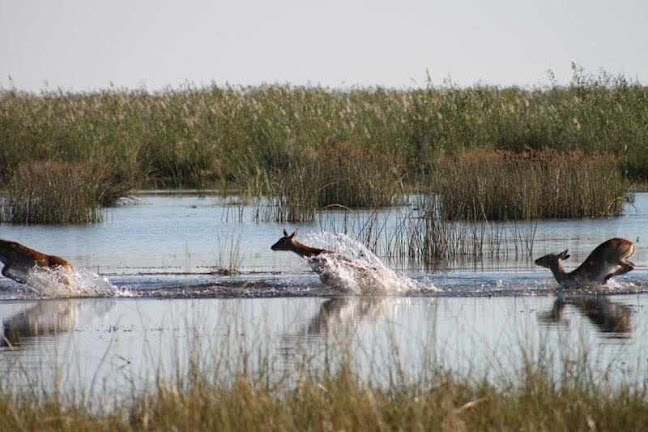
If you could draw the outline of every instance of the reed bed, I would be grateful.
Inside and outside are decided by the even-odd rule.
[[[459,156],[444,159],[436,165],[429,183],[435,205],[429,210],[448,220],[524,220],[548,218],[571,218],[617,216],[623,211],[623,205],[630,199],[628,181],[622,176],[615,158],[608,155],[585,155],[582,151],[566,152],[557,152],[553,150],[532,151],[519,154],[507,152],[478,150],[466,152]]]
[[[268,208],[258,214],[263,215],[263,220],[270,220],[278,222],[306,222],[314,220],[318,210],[332,207],[345,208],[380,208],[402,203],[405,199],[405,191],[402,181],[402,170],[397,161],[387,155],[378,153],[369,153],[346,142],[331,142],[318,147],[308,147],[293,156],[285,168],[267,177],[267,183],[259,189],[251,193],[256,196],[265,195],[272,197]]]
[[[79,224],[101,221],[103,217],[103,207],[114,203],[129,192],[123,189],[127,187],[123,182],[115,178],[106,170],[88,163],[72,163],[49,161],[23,162],[8,180],[6,196],[0,205],[0,222],[27,224],[55,223],[60,224]]]
[[[348,143],[356,152],[367,155],[382,154],[403,165],[408,173],[418,174],[446,153],[468,148],[494,148],[512,150],[552,148],[558,150],[608,153],[618,157],[625,174],[648,177],[645,144],[648,140],[648,88],[621,76],[600,75],[592,76],[575,67],[572,83],[564,87],[553,85],[535,89],[484,87],[457,88],[451,84],[408,90],[373,88],[333,89],[318,87],[269,86],[249,87],[211,86],[198,88],[190,85],[158,92],[115,89],[84,93],[45,90],[38,95],[5,88],[0,95],[0,174],[8,177],[21,162],[37,160],[94,161],[122,167],[143,184],[173,186],[220,182],[248,185],[257,172],[268,175],[285,170],[298,152],[327,145],[331,140]]]
[[[460,160],[472,150],[549,154],[548,148],[557,153],[544,163],[563,169],[559,154],[567,152],[567,159],[580,152],[587,165],[589,156],[598,161],[594,168],[604,175],[616,165],[614,193],[618,177],[633,179],[648,178],[648,157],[644,147],[648,139],[648,88],[623,76],[591,75],[576,67],[571,84],[563,87],[552,84],[536,89],[485,87],[459,88],[451,84],[406,90],[375,88],[338,89],[274,85],[254,87],[211,86],[203,87],[186,86],[157,92],[115,89],[81,93],[46,91],[36,94],[10,89],[0,90],[0,180],[6,184],[23,164],[43,160],[108,167],[121,182],[142,187],[216,186],[223,189],[234,188],[251,196],[270,196],[276,201],[275,221],[310,221],[319,209],[333,204],[352,208],[385,206],[402,201],[404,192],[439,182],[448,197],[455,192],[451,181],[443,182],[444,173],[458,180],[470,175],[461,188],[501,172],[503,162],[487,157],[473,168]],[[569,203],[589,207],[562,213],[567,195],[558,199],[546,217],[596,216],[615,213],[616,204],[606,198],[603,206],[612,205],[610,212],[589,206],[604,194],[601,176],[584,175],[567,185],[578,187]],[[490,212],[496,218],[523,218],[534,203],[497,202],[509,197],[502,186],[491,186],[491,208],[506,208],[505,215]],[[521,184],[532,189],[550,167],[534,168],[539,170],[534,181],[511,181],[506,187]],[[533,190],[520,192],[524,199]]]

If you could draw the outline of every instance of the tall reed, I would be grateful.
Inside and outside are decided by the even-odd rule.
[[[88,163],[70,163],[50,161],[23,162],[14,172],[7,185],[6,194],[0,205],[0,222],[7,222],[25,224],[75,224],[102,221],[104,206],[111,205],[129,192],[123,189],[128,186],[120,180],[114,178],[110,172]]]
[[[316,211],[331,206],[346,208],[377,208],[386,207],[405,201],[405,192],[402,181],[402,168],[397,160],[385,154],[370,153],[346,142],[329,141],[320,145],[308,147],[289,158],[284,169],[274,171],[269,177],[263,193],[273,197],[271,204],[273,208],[265,213],[265,218],[280,222],[301,222],[314,220]]]
[[[629,184],[623,177],[614,158],[607,155],[587,155],[580,151],[564,153],[551,150],[533,151],[521,153],[499,152],[478,150],[469,151],[441,161],[435,165],[429,183],[430,192],[438,198],[432,211],[439,212],[445,219],[482,220],[524,220],[546,218],[571,218],[613,216],[621,214],[624,204],[629,198],[628,192]]]
[[[408,175],[427,171],[440,157],[468,148],[495,148],[519,151],[527,148],[606,153],[618,157],[625,175],[648,177],[645,144],[648,140],[648,91],[646,87],[625,77],[602,73],[594,76],[575,66],[571,85],[561,87],[551,83],[543,88],[528,89],[478,86],[459,88],[451,84],[404,90],[373,88],[334,89],[318,87],[270,86],[249,87],[211,86],[198,88],[189,86],[157,92],[111,88],[97,92],[75,93],[59,91],[44,91],[38,94],[9,89],[0,90],[0,176],[7,180],[21,162],[39,160],[92,161],[121,167],[142,185],[173,186],[213,183],[247,187],[257,176],[253,173],[271,175],[288,167],[286,160],[298,153],[331,140],[348,143],[358,154],[382,156],[403,164]]]
[[[451,221],[431,210],[435,205],[419,202],[415,208],[405,207],[393,209],[388,212],[360,212],[346,211],[344,217],[340,217],[339,211],[319,213],[317,221],[321,230],[346,234],[365,245],[375,254],[396,263],[413,263],[433,267],[441,263],[470,261],[477,262],[482,259],[487,258],[498,260],[519,259],[528,259],[533,255],[537,229],[537,225],[534,221],[492,222],[479,218],[460,221]]]

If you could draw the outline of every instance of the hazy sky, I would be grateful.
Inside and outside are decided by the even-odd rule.
[[[592,73],[603,69],[612,73],[622,73],[648,84],[648,0],[432,0],[367,1],[253,0],[191,0],[177,1],[147,0],[0,0],[0,85],[7,87],[10,75],[17,88],[36,90],[44,88],[87,89],[107,87],[111,82],[118,86],[156,88],[188,82],[199,84],[213,82],[245,85],[277,82],[297,84],[410,86],[424,84],[427,70],[436,84],[447,78],[463,86],[476,83],[532,85],[548,83],[546,70],[552,69],[561,84],[570,81],[572,60]]]

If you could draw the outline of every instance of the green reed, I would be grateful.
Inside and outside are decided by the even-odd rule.
[[[459,89],[451,84],[406,90],[375,88],[334,89],[319,87],[269,86],[249,87],[213,86],[201,87],[188,86],[156,92],[112,88],[96,92],[43,91],[37,94],[8,89],[0,90],[0,180],[7,181],[22,164],[40,160],[52,160],[108,166],[122,182],[143,187],[215,186],[223,188],[233,187],[254,196],[265,195],[276,197],[276,220],[309,221],[319,208],[334,204],[350,207],[379,207],[402,201],[403,192],[439,179],[439,167],[446,168],[466,150],[479,149],[525,152],[546,149],[609,156],[625,178],[648,178],[648,157],[644,147],[648,139],[648,88],[621,76],[590,75],[575,66],[573,78],[570,86],[549,85],[543,88],[530,89],[477,86]],[[583,178],[591,183],[598,179]],[[586,214],[602,212],[586,210]]]
[[[380,153],[405,164],[409,172],[423,169],[442,154],[464,148],[491,147],[513,150],[546,148],[606,152],[618,156],[630,175],[648,175],[644,148],[648,132],[648,89],[623,77],[591,76],[575,68],[572,84],[566,87],[551,86],[540,89],[481,87],[458,88],[451,85],[408,90],[374,88],[339,90],[317,87],[269,86],[253,87],[185,87],[157,92],[110,89],[98,92],[78,93],[47,91],[37,94],[5,89],[0,97],[0,173],[10,173],[20,162],[38,159],[113,161],[144,183],[171,185],[190,185],[208,181],[224,181],[247,184],[249,174],[256,169],[269,174],[286,169],[296,154],[308,148],[317,149],[332,141],[344,142],[366,155]]]
[[[7,182],[7,191],[0,205],[0,222],[7,222],[23,224],[75,224],[102,221],[104,206],[111,205],[128,194],[127,185],[104,168],[85,163],[72,163],[45,161],[43,162],[26,162],[19,165]]]
[[[548,150],[521,153],[498,152],[480,150],[466,152],[455,157],[444,159],[435,166],[429,182],[429,188],[436,204],[432,211],[449,220],[526,220],[544,218],[571,218],[613,216],[620,215],[626,202],[630,199],[628,181],[622,176],[615,158],[608,155],[586,155],[581,152],[559,152]]]
[[[438,206],[426,199],[413,206],[393,208],[388,212],[356,212],[346,208],[343,218],[339,216],[340,209],[320,213],[316,220],[321,230],[327,232],[343,233],[360,242],[377,255],[396,264],[405,263],[413,263],[433,267],[443,263],[468,261],[476,263],[485,258],[503,261],[509,260],[530,259],[533,255],[538,224],[532,221],[493,222],[479,218],[457,221],[448,220],[437,212]]]

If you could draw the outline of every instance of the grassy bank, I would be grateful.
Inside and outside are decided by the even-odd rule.
[[[438,371],[425,381],[406,383],[396,379],[386,386],[380,386],[361,380],[346,366],[338,371],[301,376],[294,385],[272,384],[262,377],[239,377],[230,384],[215,384],[205,376],[198,374],[176,383],[158,382],[153,389],[126,402],[103,400],[94,404],[56,392],[41,395],[36,392],[26,395],[0,389],[0,430],[87,430],[129,431],[134,430],[274,430],[278,431],[399,430],[421,431],[436,430],[458,431],[469,430],[535,430],[539,431],[644,430],[648,427],[648,402],[645,388],[637,386],[622,386],[614,390],[606,384],[578,374],[566,374],[560,382],[553,380],[540,368],[528,366],[517,384],[494,386],[485,379],[454,379],[451,374]]]
[[[284,220],[311,220],[314,210],[334,203],[350,207],[378,207],[398,201],[403,190],[434,183],[450,163],[475,150],[521,153],[550,149],[554,151],[607,157],[626,179],[648,178],[648,89],[621,76],[589,75],[575,67],[571,86],[536,89],[481,87],[457,88],[451,85],[408,90],[365,88],[341,90],[317,87],[266,86],[254,87],[190,87],[154,92],[112,89],[86,93],[47,91],[36,94],[9,89],[0,92],[0,180],[6,183],[26,164],[43,161],[99,165],[123,185],[145,187],[205,186],[235,187],[252,195],[268,194],[277,197]],[[498,170],[497,164],[483,169]],[[555,213],[538,217],[561,216]]]

